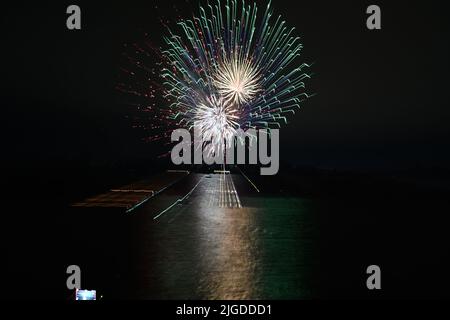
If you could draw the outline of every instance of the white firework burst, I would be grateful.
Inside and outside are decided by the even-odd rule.
[[[238,110],[231,104],[221,98],[214,96],[207,98],[205,102],[198,105],[193,118],[194,122],[194,125],[203,138],[202,141],[210,141],[213,148],[223,148],[224,144],[224,141],[229,141],[234,135],[239,125],[237,121],[239,117],[238,114]]]
[[[249,103],[261,89],[259,72],[257,68],[247,59],[243,59],[234,55],[230,58],[225,58],[223,62],[220,63],[214,78],[214,85],[221,96],[229,103],[240,105]]]

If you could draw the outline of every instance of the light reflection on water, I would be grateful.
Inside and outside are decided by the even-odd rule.
[[[144,222],[139,219],[139,241],[137,250],[139,257],[135,263],[137,267],[136,292],[137,297],[164,299],[259,299],[300,298],[308,296],[307,273],[309,224],[301,217],[305,207],[300,199],[258,198],[241,197],[243,208],[219,207],[214,197],[224,198],[218,186],[220,180],[218,174],[203,180],[187,201],[162,216],[156,223],[150,220]],[[232,175],[237,189],[241,188],[239,178]],[[230,206],[237,201],[232,199]],[[153,216],[147,213],[143,216]],[[227,184],[232,188],[233,184]]]
[[[198,232],[200,237],[204,240],[201,244],[201,254],[200,258],[202,269],[199,286],[199,290],[206,299],[249,299],[258,297],[259,270],[259,246],[252,218],[251,209],[201,208],[196,212],[202,216],[203,222]]]

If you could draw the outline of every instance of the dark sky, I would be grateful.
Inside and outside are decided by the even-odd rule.
[[[342,168],[394,168],[446,166],[450,163],[449,142],[448,76],[449,72],[449,20],[444,2],[378,1],[301,1],[273,0],[273,7],[302,37],[304,46],[303,61],[313,63],[314,78],[308,84],[308,91],[318,95],[304,103],[304,107],[281,132],[281,161],[309,165]],[[9,166],[22,167],[38,167],[47,163],[61,164],[131,162],[136,159],[154,156],[154,147],[141,141],[141,133],[133,129],[125,117],[129,111],[114,88],[122,61],[123,44],[138,41],[145,31],[158,44],[164,31],[157,18],[165,15],[174,20],[179,15],[190,17],[198,1],[177,3],[172,0],[158,1],[143,1],[87,2],[75,1],[82,9],[82,31],[66,30],[66,7],[73,2],[45,3],[39,0],[2,7],[2,115],[5,145],[7,149],[3,156]],[[365,26],[367,5],[377,3],[382,9],[382,30],[370,31]]]

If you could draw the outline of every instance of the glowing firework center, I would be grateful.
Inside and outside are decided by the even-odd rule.
[[[211,152],[217,151],[212,148],[218,148],[223,149],[223,145],[224,141],[231,141],[239,125],[237,121],[238,119],[237,110],[234,105],[223,99],[213,96],[204,104],[198,105],[194,119],[194,124],[202,135],[202,140],[210,142],[211,140],[210,149]]]
[[[260,91],[260,87],[259,83],[261,79],[258,75],[258,69],[252,65],[250,61],[242,61],[238,58],[234,57],[231,61],[227,60],[221,63],[214,78],[215,82],[214,83],[218,91],[224,98],[227,102],[240,105],[249,103],[256,95]]]

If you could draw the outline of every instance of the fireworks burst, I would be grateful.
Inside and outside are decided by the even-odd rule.
[[[237,58],[233,57],[232,61],[225,60],[225,61],[221,63],[214,78],[214,84],[218,91],[227,102],[236,105],[248,104],[260,90],[260,78],[258,75],[258,69],[254,67],[250,61],[241,61]]]
[[[207,101],[197,106],[194,117],[192,119],[193,123],[198,125],[199,133],[202,134],[204,141],[211,141],[211,144],[215,146],[219,145],[225,141],[229,141],[234,136],[235,130],[239,125],[237,121],[239,118],[237,114],[237,110],[232,105],[223,99],[213,96]]]
[[[294,114],[307,97],[304,81],[310,77],[306,70],[310,65],[297,62],[302,48],[299,37],[295,35],[295,28],[289,28],[280,16],[273,17],[270,1],[261,14],[255,4],[249,6],[243,0],[240,6],[235,0],[217,1],[204,7],[200,6],[199,15],[192,18],[178,22],[177,32],[170,30],[164,39],[166,44],[161,55],[165,66],[162,70],[164,98],[168,101],[165,116],[174,121],[177,127],[184,126],[190,129],[198,125],[206,140],[210,139],[217,148],[223,148],[223,139],[231,136],[239,128],[245,130],[249,128],[278,128],[282,122],[287,123],[286,114]]]

